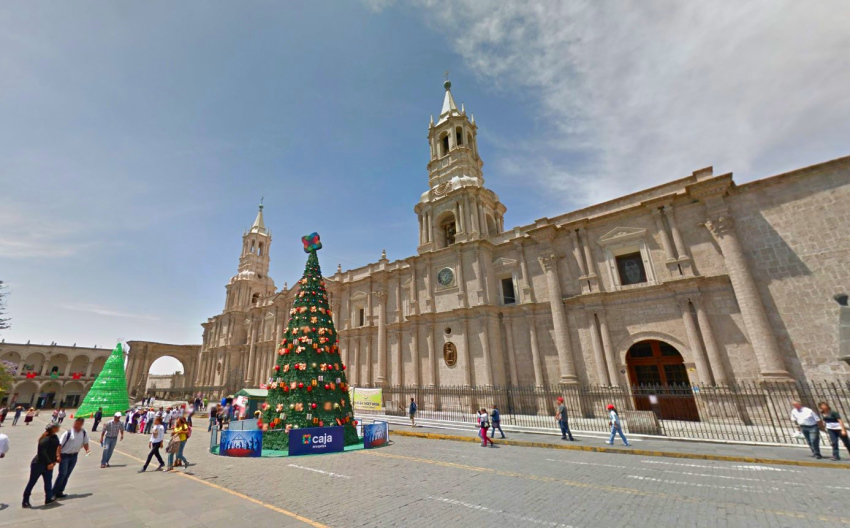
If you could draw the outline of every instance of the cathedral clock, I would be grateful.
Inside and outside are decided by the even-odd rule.
[[[437,277],[439,284],[445,287],[451,285],[454,281],[454,271],[450,268],[443,268],[438,273]]]

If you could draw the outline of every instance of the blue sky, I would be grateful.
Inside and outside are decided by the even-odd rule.
[[[273,231],[271,272],[279,287],[298,278],[304,266],[299,236],[318,230],[326,247],[320,255],[326,273],[375,261],[384,247],[392,260],[415,253],[417,222],[411,209],[426,186],[428,115],[440,112],[443,70],[450,69],[455,98],[475,114],[487,183],[508,207],[506,226],[519,225],[688,174],[709,164],[744,181],[850,154],[850,53],[850,9],[844,1],[801,5],[791,2],[716,3],[690,6],[674,2],[454,2],[372,0],[364,2],[20,2],[4,4],[0,19],[0,278],[9,284],[8,311],[14,325],[2,335],[7,341],[112,346],[117,338],[183,343],[199,343],[202,321],[222,310],[225,283],[235,273],[242,230],[252,222],[260,196],[265,196],[267,226]]]

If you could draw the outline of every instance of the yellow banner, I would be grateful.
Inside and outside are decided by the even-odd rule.
[[[375,389],[357,388],[353,387],[349,389],[350,400],[355,411],[383,411],[382,402],[382,388]]]

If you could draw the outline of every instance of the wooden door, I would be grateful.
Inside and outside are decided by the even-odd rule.
[[[682,356],[673,346],[660,341],[652,340],[635,343],[627,352],[627,363],[630,380],[634,390],[635,406],[637,410],[651,410],[657,413],[660,419],[675,420],[700,421],[686,368]]]

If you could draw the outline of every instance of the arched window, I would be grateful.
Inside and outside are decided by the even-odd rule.
[[[441,157],[447,155],[449,151],[449,138],[447,133],[444,133],[441,138],[441,147],[442,145]]]
[[[447,247],[455,243],[457,230],[456,227],[456,220],[453,214],[449,214],[441,219],[439,225],[439,247],[442,248]]]
[[[253,253],[255,253],[255,242],[253,241],[252,240],[251,245],[250,252]]]
[[[252,305],[257,305],[259,301],[260,297],[260,293],[258,292],[256,293],[254,293],[252,297]]]
[[[457,127],[456,130],[456,145],[458,146],[462,146],[463,144],[463,131],[461,127]]]
[[[263,252],[264,248],[263,246],[264,246],[262,242],[260,244],[259,242],[259,247],[258,254],[259,256],[263,256]]]

